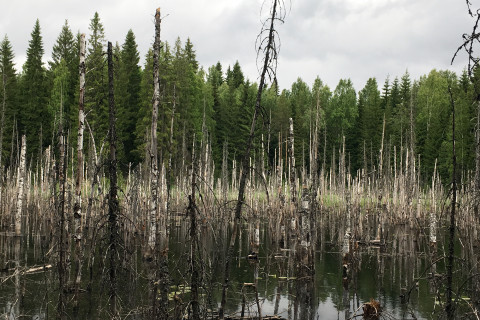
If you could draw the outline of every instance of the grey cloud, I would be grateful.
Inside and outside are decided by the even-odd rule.
[[[285,24],[277,27],[282,45],[279,60],[278,78],[282,87],[289,87],[299,76],[310,85],[318,74],[333,89],[340,78],[351,77],[357,90],[362,88],[369,77],[376,77],[380,84],[388,74],[392,77],[401,76],[407,68],[414,79],[434,68],[461,71],[466,62],[465,56],[460,56],[453,67],[449,66],[451,57],[461,41],[461,34],[470,31],[474,21],[468,17],[465,3],[461,1],[443,0],[343,0],[285,0],[288,10]],[[80,31],[89,34],[88,26],[94,12],[98,10],[108,41],[122,43],[129,28],[134,30],[142,59],[153,41],[153,15],[158,2],[153,0],[143,1],[111,0],[101,1],[85,0],[82,4],[69,1],[48,0],[44,1],[21,0],[8,2],[0,13],[0,36],[8,34],[16,56],[17,70],[21,69],[35,19],[39,18],[44,39],[45,62],[50,59],[52,47],[66,18],[74,32]],[[258,76],[255,60],[255,39],[261,27],[260,9],[264,0],[166,0],[162,5],[162,39],[173,44],[178,35],[184,41],[190,36],[196,50],[198,62],[206,68],[220,60],[225,67],[239,61],[247,77],[254,81]],[[473,8],[480,7],[480,0],[474,0]],[[268,13],[267,0],[262,15]]]

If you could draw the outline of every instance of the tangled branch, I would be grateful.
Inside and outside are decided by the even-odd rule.
[[[473,70],[479,65],[480,59],[474,55],[474,44],[480,43],[480,32],[478,32],[478,28],[480,19],[480,9],[477,9],[476,13],[474,14],[471,9],[471,2],[468,0],[466,0],[469,15],[476,20],[470,34],[466,33],[462,35],[463,41],[461,45],[457,49],[452,58],[451,63],[452,64],[460,51],[464,50],[467,54],[468,58],[468,62],[467,71],[470,78],[472,78]]]

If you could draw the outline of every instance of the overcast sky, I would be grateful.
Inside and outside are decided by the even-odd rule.
[[[281,45],[277,74],[280,86],[288,89],[299,76],[311,86],[317,75],[334,90],[340,78],[351,78],[357,91],[362,89],[369,77],[376,77],[380,88],[386,77],[401,77],[407,69],[414,80],[436,68],[461,72],[466,64],[466,56],[462,55],[450,66],[452,55],[461,42],[463,33],[470,32],[474,22],[468,15],[465,0],[290,0],[285,0],[289,9],[284,24],[278,27]],[[178,35],[184,41],[189,36],[194,45],[199,63],[206,69],[218,61],[226,68],[238,60],[246,76],[251,80],[259,82],[256,64],[255,39],[261,27],[260,11],[263,0],[95,0],[74,1],[70,0],[4,0],[0,13],[0,35],[2,39],[6,33],[13,46],[17,70],[21,70],[35,21],[39,18],[45,49],[44,62],[50,60],[52,47],[66,18],[73,32],[78,31],[89,34],[88,25],[96,10],[104,26],[107,40],[122,44],[129,28],[135,33],[143,66],[145,53],[153,41],[155,8],[160,7],[162,14],[161,38],[173,44]],[[473,8],[480,8],[480,0],[473,0]]]

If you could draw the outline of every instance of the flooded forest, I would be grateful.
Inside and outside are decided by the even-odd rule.
[[[15,55],[6,35],[0,45],[0,319],[427,319],[479,319],[480,301],[479,231],[480,179],[480,79],[472,48],[477,33],[465,38],[458,52],[466,48],[470,63],[462,74],[437,69],[415,80],[408,73],[385,81],[381,89],[373,76],[358,93],[350,79],[342,79],[333,90],[318,77],[310,87],[301,78],[284,90],[277,81],[276,66],[281,63],[279,23],[289,24],[284,1],[272,0],[262,10],[265,17],[256,37],[258,83],[246,79],[238,62],[224,70],[220,62],[206,69],[198,64],[192,40],[177,40],[172,46],[161,38],[162,15],[158,8],[151,23],[152,43],[142,67],[133,30],[128,31],[123,44],[108,42],[98,12],[90,21],[89,34],[73,34],[66,20],[47,63],[42,62],[44,51],[39,19],[35,22],[22,71],[13,63]]]

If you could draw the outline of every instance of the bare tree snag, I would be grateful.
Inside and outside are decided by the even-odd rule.
[[[20,160],[17,173],[17,184],[18,188],[16,208],[15,221],[15,232],[16,236],[21,236],[22,232],[22,217],[24,194],[24,181],[25,177],[26,157],[26,136],[22,134],[22,143],[21,147]]]
[[[60,126],[59,135],[59,149],[60,153],[59,157],[58,174],[59,192],[57,204],[57,213],[59,221],[59,237],[58,235],[59,255],[57,264],[59,283],[59,290],[60,292],[57,305],[57,319],[66,319],[66,298],[65,291],[67,279],[67,256],[68,244],[69,242],[67,238],[67,224],[65,212],[65,156],[65,139],[63,129],[63,122]]]
[[[447,314],[447,320],[453,320],[455,317],[455,306],[453,303],[453,290],[452,286],[453,278],[454,251],[455,233],[455,218],[457,201],[456,166],[455,132],[455,105],[451,89],[449,86],[450,99],[452,110],[452,194],[449,233],[449,244],[448,248],[446,278],[447,276],[446,293],[446,301],[445,310]]]
[[[195,151],[195,139],[193,139],[192,160],[191,194],[189,197],[189,205],[187,210],[190,217],[190,251],[191,291],[192,320],[200,320],[200,312],[199,295],[198,291],[199,287],[199,274],[197,258],[197,223],[196,210],[197,210],[195,197],[196,181],[196,177],[198,169]]]
[[[149,217],[149,230],[147,258],[154,260],[156,263],[152,265],[151,275],[152,293],[152,317],[160,319],[168,319],[168,291],[169,287],[168,256],[168,244],[166,216],[162,217],[162,224],[159,231],[157,224],[159,220],[158,192],[159,186],[158,153],[157,125],[158,119],[158,112],[160,101],[160,78],[159,65],[160,49],[161,45],[160,40],[160,30],[161,23],[160,8],[157,8],[155,16],[155,37],[153,55],[154,91],[152,105],[151,144],[150,155],[151,165],[150,170],[151,192],[151,201]],[[162,236],[156,236],[160,230]],[[153,255],[148,258],[148,254]],[[159,294],[157,299],[157,289]]]
[[[160,26],[161,22],[160,13],[160,8],[157,8],[155,16],[155,36],[153,58],[154,86],[154,91],[152,105],[151,141],[150,160],[151,166],[150,170],[151,192],[151,201],[149,219],[149,234],[148,243],[152,251],[155,245],[157,229],[158,207],[158,166],[157,133],[158,111],[160,100],[159,66],[160,44]]]
[[[2,107],[0,114],[0,172],[3,172],[2,161],[3,140],[4,132],[5,112],[6,108],[7,90],[6,92],[7,77],[5,71],[3,71],[2,74],[2,92],[3,96]],[[3,178],[3,174],[1,174],[1,179],[4,179]],[[0,190],[0,196],[1,194],[1,188]]]
[[[117,171],[116,146],[117,142],[116,127],[116,114],[114,97],[113,56],[112,43],[108,41],[108,50],[107,54],[108,64],[109,103],[109,142],[110,146],[109,165],[109,170],[110,188],[108,201],[109,205],[109,229],[110,233],[109,248],[109,258],[110,262],[109,271],[110,284],[109,297],[110,310],[112,319],[118,319],[117,296],[117,265],[116,258],[118,254],[118,227],[117,223],[119,203],[117,197]]]
[[[477,98],[477,119],[475,131],[475,139],[476,143],[475,148],[475,179],[474,183],[475,189],[475,199],[474,210],[477,217],[480,210],[480,94]]]
[[[295,162],[294,143],[294,134],[293,119],[289,117],[289,128],[288,147],[289,163],[290,163],[289,167],[290,171],[290,182],[291,198],[291,202],[294,206],[294,208],[296,207],[297,203],[296,176],[296,172],[295,168],[296,166]]]
[[[85,124],[84,100],[85,92],[85,76],[86,72],[85,55],[86,45],[85,34],[80,34],[80,44],[79,79],[80,84],[79,91],[78,127],[77,140],[77,166],[75,184],[75,200],[73,209],[74,223],[74,233],[75,249],[74,253],[75,267],[75,302],[77,302],[78,290],[81,279],[82,257],[82,188],[84,177],[83,145]]]
[[[219,319],[223,320],[226,301],[226,297],[230,279],[230,264],[233,254],[234,246],[238,232],[241,216],[242,207],[245,200],[245,190],[247,177],[249,170],[249,162],[255,131],[256,123],[261,110],[261,103],[262,93],[265,86],[265,79],[267,72],[271,71],[275,72],[271,64],[276,62],[277,57],[277,53],[275,45],[274,36],[276,32],[274,28],[275,22],[278,18],[277,11],[281,9],[277,7],[278,0],[274,0],[271,12],[270,23],[268,29],[263,29],[259,36],[261,44],[259,50],[263,49],[265,56],[258,89],[253,117],[249,135],[245,151],[243,156],[242,169],[240,178],[238,196],[235,211],[234,224],[228,249],[226,256],[225,266],[224,281],[222,291],[221,303],[219,311]],[[268,37],[263,39],[262,35],[263,31],[268,32]]]

